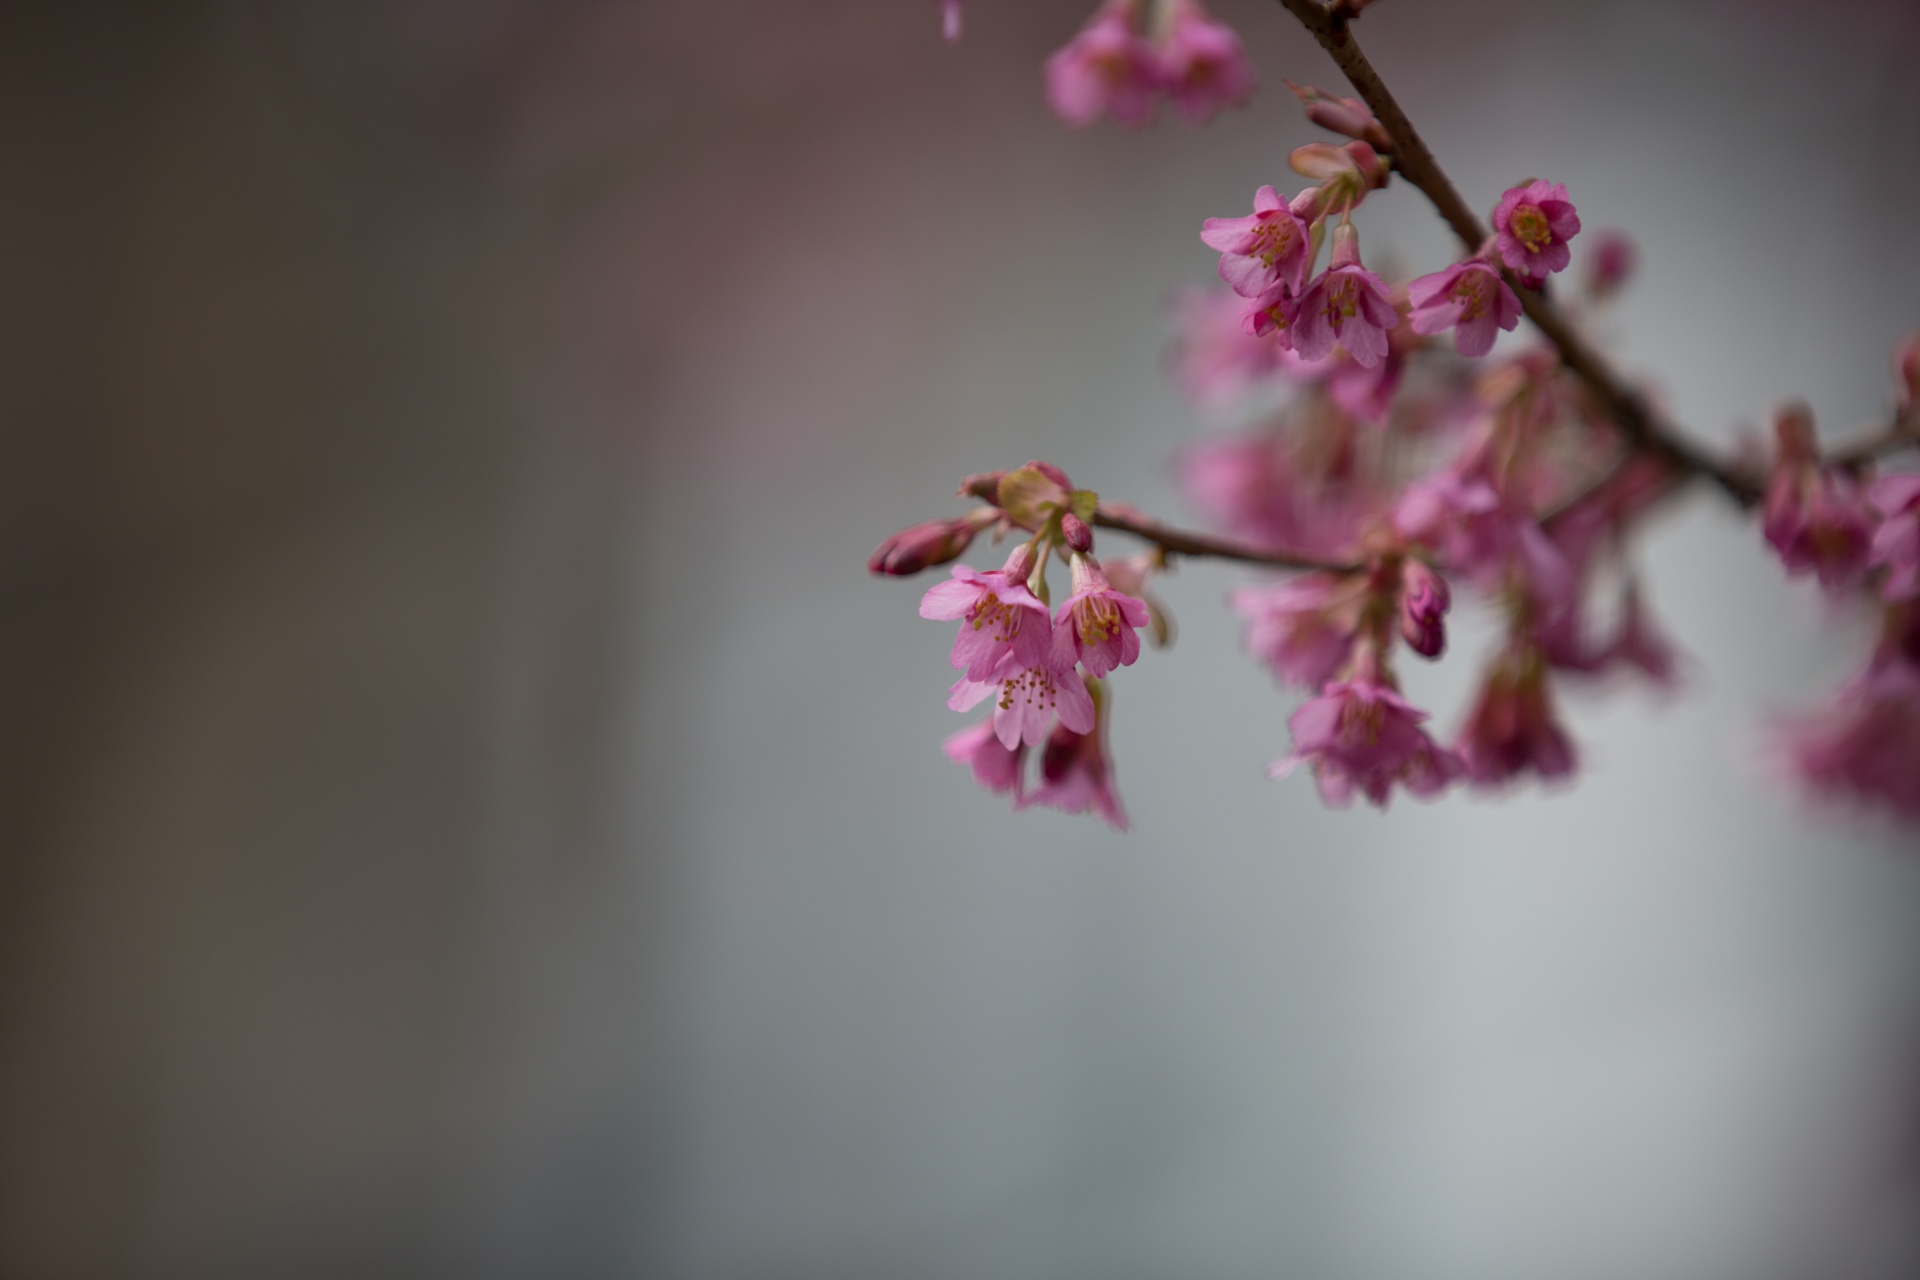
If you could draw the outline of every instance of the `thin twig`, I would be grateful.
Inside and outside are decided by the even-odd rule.
[[[1709,478],[1743,507],[1757,503],[1761,490],[1753,478],[1705,453],[1669,424],[1585,340],[1546,296],[1509,275],[1527,316],[1559,352],[1563,363],[1589,386],[1604,409],[1636,447],[1665,457],[1683,469]],[[1479,250],[1487,231],[1435,160],[1431,152],[1352,36],[1346,11],[1318,0],[1280,0],[1329,54],[1393,141],[1395,167],[1409,182],[1424,193],[1469,252]]]
[[[1916,401],[1886,426],[1851,443],[1829,451],[1825,460],[1829,465],[1848,470],[1859,470],[1882,456],[1920,443],[1920,399]]]
[[[1359,564],[1304,552],[1268,549],[1254,545],[1182,530],[1147,516],[1123,504],[1100,503],[1090,521],[1095,526],[1126,532],[1156,544],[1165,552],[1223,559],[1286,569],[1319,570],[1345,574],[1359,571]]]

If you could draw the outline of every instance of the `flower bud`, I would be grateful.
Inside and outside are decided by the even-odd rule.
[[[957,519],[929,521],[906,528],[892,535],[870,557],[867,568],[875,574],[898,576],[912,575],[924,569],[952,561],[967,549],[980,525],[972,516]]]
[[[1378,189],[1386,186],[1390,178],[1390,172],[1371,145],[1366,140],[1356,140],[1346,144],[1342,149],[1352,160],[1354,167],[1364,180],[1367,189]]]
[[[1032,542],[1022,542],[1013,549],[1003,567],[1003,572],[1009,581],[1024,582],[1030,578],[1037,563],[1037,554]]]
[[[1061,526],[1062,534],[1068,546],[1075,552],[1085,553],[1091,550],[1093,543],[1092,529],[1074,513],[1068,512],[1061,517]]]
[[[1344,221],[1334,228],[1332,236],[1331,266],[1336,268],[1361,264],[1357,231],[1351,223]]]
[[[1027,462],[1022,469],[1038,471],[1064,490],[1071,492],[1074,487],[1063,470],[1053,463],[1035,460]]]
[[[1615,231],[1602,231],[1593,242],[1588,255],[1587,286],[1591,295],[1597,299],[1609,298],[1623,287],[1632,274],[1636,263],[1637,253],[1632,241],[1622,233]]]
[[[1340,98],[1314,87],[1302,87],[1290,81],[1285,82],[1290,90],[1299,98],[1309,121],[1331,131],[1356,139],[1364,140],[1383,150],[1390,149],[1390,141],[1384,129],[1363,101],[1355,98]]]
[[[1445,580],[1422,561],[1410,557],[1402,566],[1400,614],[1402,636],[1414,651],[1428,658],[1438,657],[1445,648],[1445,616],[1450,606],[1450,592]]]

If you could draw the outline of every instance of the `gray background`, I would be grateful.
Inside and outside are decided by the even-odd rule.
[[[1317,1277],[1504,1280],[1911,1276],[1920,1265],[1920,869],[1910,835],[1798,804],[1761,766],[1755,730],[1846,675],[1865,635],[1780,574],[1749,523],[1701,493],[1644,540],[1652,603],[1695,660],[1670,706],[1639,688],[1566,700],[1590,766],[1567,792],[1327,813],[1304,778],[1267,783],[1292,702],[1239,653],[1226,568],[1194,563],[1164,587],[1183,635],[1117,678],[1114,747],[1133,834],[1041,811],[1013,817],[943,758],[946,633],[914,615],[919,585],[868,579],[860,560],[891,528],[948,511],[959,475],[1045,456],[1104,494],[1184,516],[1167,459],[1206,429],[1164,376],[1165,302],[1212,271],[1199,220],[1240,210],[1309,132],[1279,77],[1336,86],[1332,68],[1271,2],[1219,0],[1261,67],[1262,93],[1209,129],[1069,132],[1045,115],[1037,69],[1092,1],[974,0],[957,49],[920,2],[411,3],[16,6],[0,15],[0,573],[0,1273],[10,1276]],[[1385,3],[1361,24],[1376,60],[1474,205],[1532,173],[1568,183],[1588,226],[1631,229],[1645,269],[1618,315],[1618,349],[1696,430],[1725,444],[1792,393],[1841,430],[1885,412],[1891,344],[1920,323],[1915,5]],[[1452,249],[1416,193],[1395,187],[1363,211],[1367,249],[1425,271]],[[1452,729],[1490,625],[1466,609],[1449,660],[1411,683]]]

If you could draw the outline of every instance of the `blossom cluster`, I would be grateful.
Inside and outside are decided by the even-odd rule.
[[[1184,117],[1197,122],[1208,120],[1223,107],[1245,102],[1258,80],[1238,36],[1225,24],[1216,20],[1195,0],[1106,0],[1072,39],[1046,61],[1045,72],[1047,100],[1057,116],[1070,125],[1087,126],[1106,114],[1129,128],[1152,124],[1161,100],[1166,98]]]

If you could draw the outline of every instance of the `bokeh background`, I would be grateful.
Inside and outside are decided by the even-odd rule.
[[[973,0],[958,48],[920,0],[395,0],[391,3],[9,4],[0,14],[0,1274],[11,1277],[1317,1278],[1363,1280],[1894,1278],[1920,1274],[1920,847],[1870,818],[1811,811],[1760,767],[1756,731],[1844,678],[1865,639],[1771,562],[1751,525],[1701,493],[1646,539],[1651,602],[1694,658],[1685,695],[1667,706],[1638,689],[1567,700],[1590,766],[1570,791],[1327,813],[1305,779],[1267,783],[1292,703],[1243,657],[1223,600],[1238,572],[1191,563],[1164,587],[1182,637],[1116,679],[1116,768],[1136,829],[1002,807],[942,757],[947,636],[914,616],[918,585],[868,578],[861,560],[894,527],[952,511],[959,476],[1045,456],[1104,494],[1186,517],[1168,459],[1207,430],[1165,376],[1168,299],[1212,273],[1198,221],[1238,210],[1310,133],[1279,78],[1337,86],[1332,68],[1271,0],[1217,0],[1250,45],[1265,87],[1210,128],[1068,131],[1045,114],[1038,71],[1092,0]],[[1614,338],[1687,423],[1723,444],[1797,394],[1837,433],[1885,413],[1891,344],[1920,323],[1920,6],[1385,0],[1362,23],[1365,44],[1473,204],[1534,173],[1567,182],[1589,227],[1627,227],[1644,253]],[[1395,187],[1363,211],[1368,249],[1424,271],[1453,250],[1416,193]],[[1488,624],[1470,613],[1414,692],[1456,725]]]

